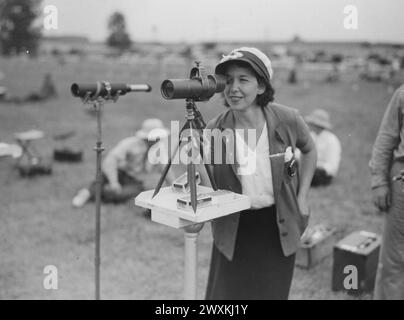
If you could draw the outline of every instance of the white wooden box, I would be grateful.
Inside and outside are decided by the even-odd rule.
[[[145,208],[151,209],[151,219],[156,222],[179,229],[197,223],[203,223],[221,217],[250,208],[250,200],[248,196],[234,193],[225,197],[218,196],[217,198],[213,197],[212,201],[209,205],[199,206],[195,212],[191,209],[179,208],[177,204],[177,199],[186,196],[187,194],[174,191],[171,186],[169,187],[161,188],[159,193],[153,198],[152,197],[154,190],[150,190],[140,193],[135,199],[135,204]],[[197,194],[214,192],[212,188],[197,185]]]

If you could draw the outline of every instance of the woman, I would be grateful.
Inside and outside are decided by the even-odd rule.
[[[271,84],[273,73],[269,58],[257,48],[244,48],[234,50],[222,59],[215,69],[216,73],[226,77],[226,85],[224,95],[227,110],[209,122],[206,129],[220,129],[211,131],[213,136],[217,135],[226,136],[226,144],[214,138],[210,149],[212,153],[222,152],[222,163],[214,163],[211,167],[218,188],[248,195],[251,200],[251,209],[220,218],[212,221],[212,230],[214,239],[206,299],[287,299],[289,293],[294,267],[295,253],[299,246],[300,237],[307,225],[309,210],[307,204],[307,196],[316,163],[316,151],[307,126],[296,110],[274,103],[274,90]],[[295,160],[287,157],[296,147],[302,151],[300,173],[296,174]],[[228,139],[229,135],[222,132],[234,132],[234,139]],[[232,150],[234,150],[235,162],[231,161]]]

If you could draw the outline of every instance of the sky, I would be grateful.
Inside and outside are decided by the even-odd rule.
[[[303,40],[316,41],[359,41],[404,43],[404,0],[398,0],[101,0],[43,0],[42,6],[53,5],[58,9],[57,29],[44,30],[44,34],[49,36],[58,35],[83,35],[94,41],[104,41],[108,33],[107,24],[108,18],[115,10],[124,13],[129,35],[133,41],[191,42],[208,41],[288,41],[298,34]],[[352,22],[352,11],[344,13],[344,8],[352,4],[357,10],[357,28],[345,28],[343,23]]]

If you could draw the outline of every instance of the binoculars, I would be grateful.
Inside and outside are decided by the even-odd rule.
[[[170,79],[164,80],[161,86],[161,93],[164,98],[169,100],[174,99],[192,99],[198,101],[205,101],[209,99],[216,93],[222,92],[225,87],[225,81],[223,78],[216,75],[208,75],[205,82],[200,79]]]
[[[224,76],[212,74],[207,74],[204,68],[200,66],[197,60],[196,67],[192,68],[189,79],[168,79],[163,81],[161,85],[161,93],[164,98],[168,100],[175,99],[191,99],[195,101],[207,101],[216,93],[222,92],[225,89],[226,81]],[[101,82],[99,81],[91,84],[73,83],[71,86],[71,92],[73,96],[85,99],[95,100],[99,97],[107,99],[112,99],[130,92],[148,92],[152,90],[149,84],[133,84],[117,83]]]
[[[161,93],[164,98],[168,100],[175,99],[191,99],[197,101],[204,101],[208,100],[216,93],[222,92],[225,87],[226,81],[224,77],[220,75],[206,74],[205,69],[199,65],[199,62],[196,62],[197,66],[192,69],[189,79],[168,79],[163,81],[161,85]]]
[[[89,84],[73,83],[71,87],[71,92],[73,96],[83,98],[87,96],[91,99],[94,99],[98,97],[109,98],[118,95],[124,95],[129,92],[148,92],[152,89],[150,85],[146,84],[131,84],[119,83],[99,82]]]

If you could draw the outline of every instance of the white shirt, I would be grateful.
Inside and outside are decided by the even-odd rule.
[[[149,173],[152,171],[154,164],[164,164],[168,163],[168,152],[166,146],[166,139],[161,139],[149,149],[146,144],[142,139],[135,136],[131,136],[122,140],[108,153],[103,162],[102,166],[104,173],[116,172],[117,169],[123,170],[129,175],[133,177],[138,178],[141,173]]]
[[[239,165],[238,175],[240,179],[242,188],[242,193],[250,197],[252,209],[258,209],[270,206],[275,203],[273,190],[273,186],[271,166],[269,155],[270,154],[268,136],[266,122],[255,148],[250,148],[245,142],[243,137],[236,131],[236,152],[237,162]]]
[[[316,132],[311,132],[312,137],[316,146],[318,156],[317,157],[317,168],[323,168],[329,175],[334,177],[337,175],[340,163],[341,157],[341,145],[339,140],[335,134],[327,130],[323,130],[318,134],[314,133]]]

